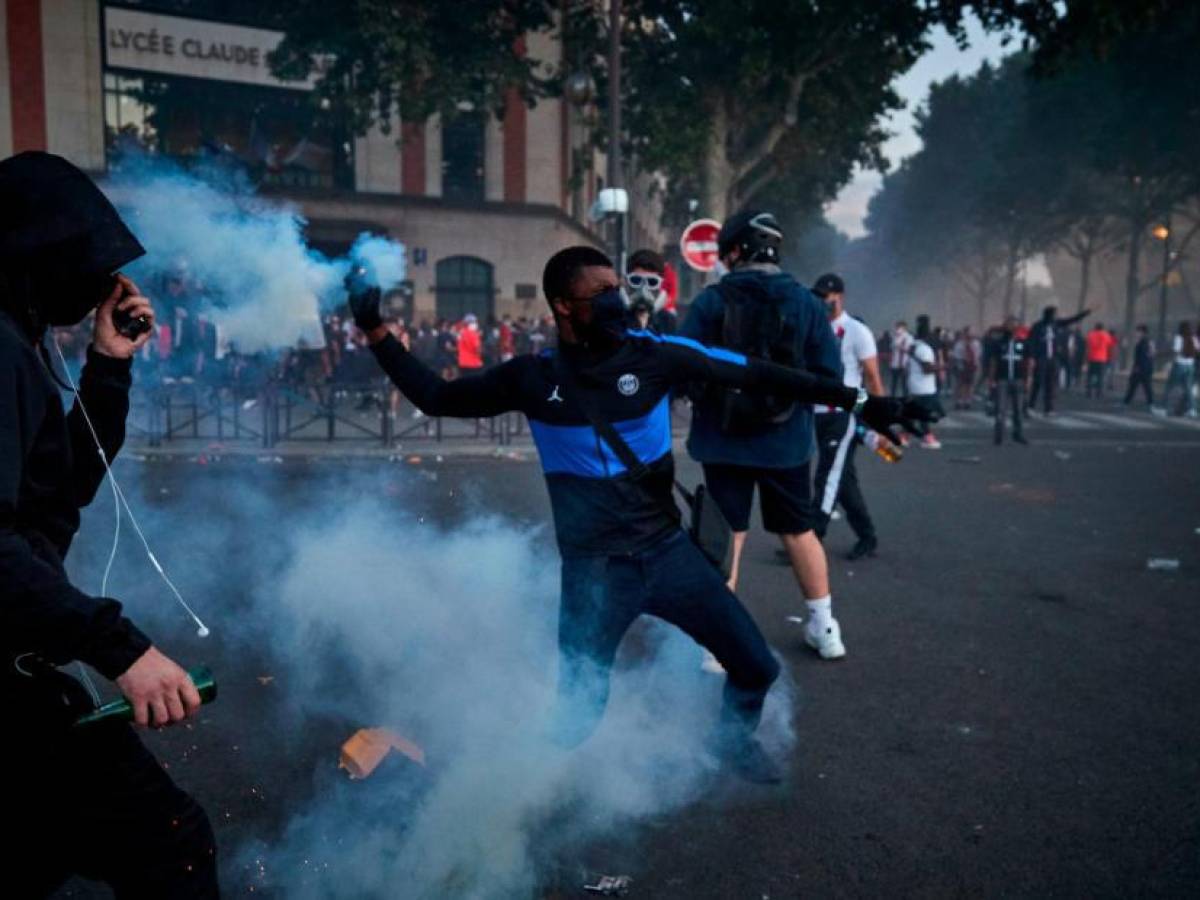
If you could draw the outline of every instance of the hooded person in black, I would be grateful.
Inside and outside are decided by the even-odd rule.
[[[153,647],[148,637],[123,616],[119,602],[87,595],[70,584],[62,563],[81,520],[79,510],[91,501],[105,475],[104,458],[113,459],[123,442],[133,354],[150,337],[147,330],[131,339],[117,329],[114,311],[153,325],[150,303],[118,270],[145,253],[142,247],[92,181],[65,159],[31,151],[0,162],[0,497],[0,690],[10,727],[0,758],[3,807],[10,822],[4,884],[13,896],[46,896],[73,873],[107,882],[119,897],[217,897],[214,838],[204,811],[172,782],[127,724],[110,722],[73,730],[72,721],[93,706],[81,684],[57,668],[73,661],[84,661],[115,682],[134,707],[137,723],[164,725],[181,720],[199,707],[200,699],[186,672]],[[80,380],[81,402],[65,415],[46,343],[50,326],[76,325],[96,309],[94,336]]]
[[[1027,400],[1027,408],[1030,412],[1036,407],[1039,393],[1042,397],[1044,414],[1049,415],[1054,412],[1054,397],[1057,387],[1059,364],[1067,359],[1068,329],[1091,313],[1085,310],[1072,317],[1061,319],[1057,317],[1057,307],[1049,306],[1044,309],[1042,318],[1033,327],[1026,342],[1026,351],[1033,364],[1033,384]]]

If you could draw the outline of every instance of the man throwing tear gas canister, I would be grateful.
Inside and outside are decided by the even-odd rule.
[[[712,745],[722,762],[748,780],[778,782],[781,773],[754,736],[765,697],[780,668],[759,630],[718,571],[683,530],[672,496],[674,476],[670,423],[670,391],[688,382],[712,382],[788,394],[803,402],[822,402],[853,410],[872,428],[888,431],[897,424],[912,428],[923,414],[897,399],[873,397],[832,380],[724,350],[712,350],[692,340],[626,329],[627,311],[612,262],[594,247],[570,247],[552,256],[543,270],[543,289],[559,328],[558,350],[519,357],[473,376],[446,381],[414,359],[381,322],[379,289],[351,290],[351,308],[384,371],[407,397],[426,414],[472,418],[519,410],[529,419],[550,495],[562,565],[562,589],[559,624],[560,676],[552,737],[564,747],[579,744],[595,729],[607,700],[609,674],[620,639],[639,615],[653,615],[677,626],[714,654],[727,673],[721,723]]]
[[[143,248],[89,177],[59,157],[31,151],[0,162],[0,513],[0,692],[9,722],[2,757],[3,808],[9,823],[3,881],[9,897],[46,897],[73,873],[110,884],[117,897],[206,898],[218,896],[213,832],[203,810],[173,782],[127,724],[111,720],[75,729],[73,721],[93,708],[84,686],[57,668],[78,659],[115,682],[133,707],[137,724],[162,726],[183,720],[200,706],[200,696],[185,671],[155,648],[112,599],[91,597],[70,584],[62,562],[80,522],[80,509],[92,500],[106,472],[91,429],[109,461],[123,444],[133,355],[148,340],[154,314],[148,301],[119,269],[144,254]],[[82,401],[64,415],[48,346],[50,327],[75,325],[96,310],[93,338],[79,384]]]

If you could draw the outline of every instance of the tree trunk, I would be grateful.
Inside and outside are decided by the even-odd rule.
[[[1081,282],[1077,304],[1076,313],[1081,313],[1085,308],[1089,291],[1090,281],[1090,271],[1093,252],[1089,249],[1079,255]]]
[[[1133,331],[1137,301],[1140,291],[1140,259],[1144,227],[1142,220],[1136,220],[1131,223],[1126,280],[1126,299],[1122,337],[1124,343],[1121,353],[1122,368],[1127,364],[1128,340]]]
[[[1004,297],[1004,313],[1006,317],[1012,314],[1012,302],[1017,268],[1019,262],[1017,248],[1010,244],[1006,265]]]
[[[699,213],[722,223],[730,213],[731,195],[734,189],[734,168],[728,157],[729,135],[730,124],[724,95],[718,95],[713,99],[710,115],[711,128],[704,158],[704,202]]]

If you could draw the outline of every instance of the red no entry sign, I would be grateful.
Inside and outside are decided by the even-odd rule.
[[[714,269],[718,260],[717,239],[721,224],[711,219],[699,219],[688,225],[683,232],[680,244],[682,257],[689,266],[698,271],[707,272]]]

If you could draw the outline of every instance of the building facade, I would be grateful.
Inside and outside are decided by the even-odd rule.
[[[605,158],[590,146],[583,112],[555,97],[528,108],[512,93],[501,121],[465,106],[451,119],[393,125],[388,134],[379,125],[360,137],[341,127],[333,113],[312,102],[312,82],[282,82],[270,73],[266,57],[283,36],[244,17],[255,5],[214,2],[103,3],[96,0],[0,0],[0,158],[28,149],[43,149],[63,156],[100,178],[132,152],[152,153],[187,163],[203,157],[231,160],[248,172],[263,194],[295,204],[307,222],[309,243],[329,254],[343,253],[363,230],[386,235],[405,244],[414,318],[540,314],[545,308],[540,293],[540,267],[552,252],[575,243],[605,244],[587,213],[603,181]],[[630,246],[664,246],[650,178],[634,179]],[[553,35],[533,35],[526,51],[545,65],[562,70],[563,46]]]

